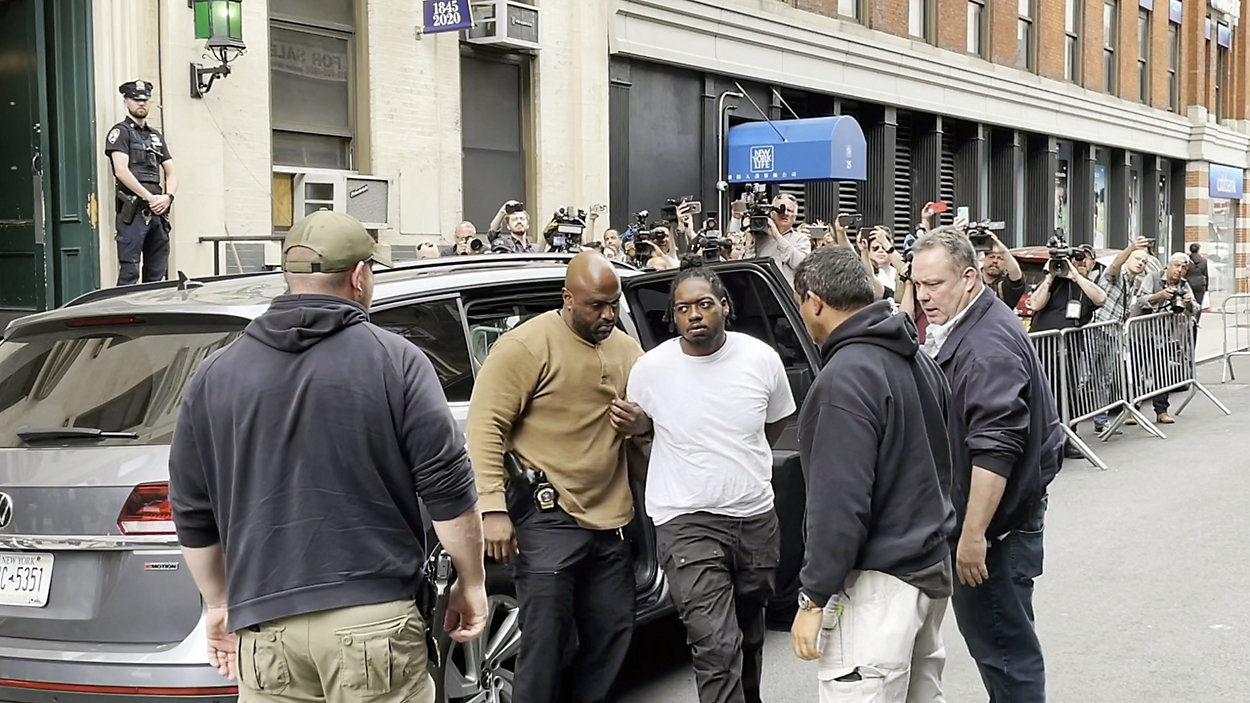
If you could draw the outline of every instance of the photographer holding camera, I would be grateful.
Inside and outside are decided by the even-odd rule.
[[[1030,331],[1036,332],[1073,328],[1087,325],[1092,319],[1094,310],[1104,304],[1107,298],[1106,292],[1088,277],[1095,264],[1094,250],[1091,245],[1085,244],[1076,249],[1066,248],[1055,252],[1046,266],[1046,274],[1043,280],[1034,290],[1029,301],[1029,306],[1034,312]]]
[[[439,248],[440,256],[458,256],[477,255],[485,253],[486,247],[485,242],[477,236],[476,229],[472,222],[464,221],[457,226],[454,233],[454,244]]]
[[[639,249],[639,257],[646,257],[646,267],[657,271],[672,270],[679,268],[679,259],[676,253],[676,245],[669,227],[661,223],[655,223],[650,231],[641,233],[636,245]]]
[[[1014,310],[1026,289],[1023,272],[1019,264],[1007,248],[992,231],[984,230],[978,235],[988,237],[990,249],[983,254],[981,268],[984,283],[991,288],[996,296]],[[970,231],[970,237],[974,233]]]
[[[1167,312],[1185,314],[1189,324],[1193,325],[1193,316],[1197,310],[1197,304],[1191,288],[1185,277],[1190,262],[1186,254],[1179,251],[1170,257],[1165,271],[1148,273],[1142,280],[1137,290],[1132,307],[1134,317]],[[1168,412],[1170,405],[1169,399],[1170,393],[1164,393],[1155,397],[1152,402],[1158,424],[1172,424],[1176,421]],[[1170,340],[1160,339],[1158,344],[1162,345]]]
[[[798,266],[811,251],[811,243],[807,235],[794,228],[798,213],[798,202],[791,194],[783,193],[773,198],[765,231],[760,233],[752,232],[746,247],[744,258],[772,258],[778,266],[787,282],[793,287],[794,274]]]
[[[522,202],[510,199],[502,205],[492,222],[488,234],[490,240],[492,253],[532,253],[536,251],[528,236],[529,228],[529,217]],[[506,231],[500,229],[506,225]]]

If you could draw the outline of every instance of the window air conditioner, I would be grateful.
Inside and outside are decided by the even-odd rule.
[[[294,210],[292,218],[296,221],[320,209],[327,209],[345,213],[357,219],[368,229],[387,229],[393,227],[390,214],[394,187],[390,179],[372,176],[364,176],[344,171],[307,171],[295,173],[292,191]]]
[[[541,47],[540,8],[513,0],[490,0],[471,3],[474,22],[474,27],[464,33],[465,38],[469,43],[525,51],[538,51]]]

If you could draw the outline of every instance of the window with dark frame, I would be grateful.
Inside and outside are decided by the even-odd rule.
[[[862,21],[862,4],[863,0],[838,0],[838,13],[840,17],[852,19],[856,21]]]
[[[967,11],[967,52],[986,59],[986,25],[987,7],[984,0],[968,0]]]
[[[356,31],[356,0],[272,0],[269,5],[272,154],[274,163],[285,166],[353,169],[353,142],[355,135],[356,78],[355,73]]]
[[[1103,35],[1104,39],[1103,56],[1104,90],[1109,93],[1114,94],[1118,93],[1118,67],[1116,53],[1116,48],[1118,44],[1118,0],[1105,0],[1103,16]]]
[[[1179,110],[1179,74],[1178,69],[1179,65],[1180,51],[1179,25],[1169,22],[1168,27],[1168,43],[1169,49],[1168,72],[1169,97],[1168,101],[1169,109],[1174,112]]]
[[[1035,69],[1036,63],[1036,26],[1034,21],[1035,11],[1035,0],[1018,0],[1017,41],[1017,54],[1016,67],[1031,71]]]
[[[1083,3],[1079,0],[1065,0],[1065,79],[1079,84],[1083,82],[1080,33]]]
[[[1215,102],[1216,120],[1222,120],[1229,116],[1228,103],[1230,76],[1230,63],[1229,50],[1220,39],[1222,33],[1230,32],[1229,26],[1221,22],[1215,28],[1217,46],[1216,51]]]
[[[909,0],[909,31],[911,36],[933,44],[933,33],[934,22],[933,13],[935,0]]]
[[[1150,65],[1151,23],[1151,11],[1144,8],[1139,8],[1137,27],[1138,33],[1138,50],[1137,54],[1138,72],[1139,98],[1141,102],[1149,104],[1150,100]]]

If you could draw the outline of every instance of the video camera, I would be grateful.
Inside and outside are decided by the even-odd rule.
[[[773,205],[767,195],[767,186],[763,184],[746,184],[747,189],[741,197],[745,207],[745,213],[749,217],[748,231],[753,235],[762,235],[768,232],[769,216],[773,212],[785,214],[785,205]]]
[[[722,253],[724,249],[732,249],[733,242],[726,238],[715,237],[705,234],[701,234],[696,239],[691,248],[692,253],[696,253],[700,255],[701,260],[706,263],[710,263],[717,262],[722,260]]]
[[[698,206],[691,209],[691,214],[699,214],[701,211],[701,203],[695,200],[694,195],[687,195],[675,199],[671,198],[666,200],[665,204],[661,209],[661,219],[666,222],[675,222],[679,220],[677,212],[679,207],[688,203],[692,203]]]
[[[551,222],[544,232],[544,238],[548,241],[549,251],[556,252],[576,253],[581,251],[581,241],[586,225],[586,213],[571,206],[559,207],[554,214]]]
[[[966,229],[967,235],[975,251],[982,253],[990,251],[993,247],[992,240],[992,233],[1005,230],[1005,222],[999,221],[991,221],[987,219],[979,222],[969,222]]]
[[[1050,260],[1047,267],[1054,276],[1061,278],[1067,276],[1070,270],[1072,259],[1084,260],[1085,252],[1079,249],[1071,247],[1064,238],[1062,229],[1057,229],[1047,243]]]

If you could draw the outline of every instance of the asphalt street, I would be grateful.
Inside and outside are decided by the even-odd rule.
[[[1111,468],[1102,473],[1083,461],[1069,460],[1051,487],[1046,529],[1044,575],[1037,581],[1035,605],[1048,668],[1048,700],[1063,703],[1114,703],[1250,701],[1250,610],[1245,597],[1250,586],[1250,426],[1250,360],[1233,360],[1241,381],[1221,385],[1218,362],[1200,366],[1199,378],[1234,414],[1226,416],[1199,394],[1159,440],[1134,427],[1094,449]],[[680,623],[661,622],[639,631],[620,685],[622,703],[698,702]],[[815,664],[796,660],[791,651],[788,632],[771,632],[767,643],[762,699],[767,703],[816,701]],[[986,693],[950,614],[943,628],[949,658],[944,679],[947,699],[953,703],[987,701]],[[1184,394],[1176,394],[1174,411]]]

